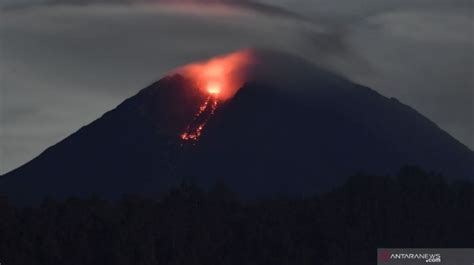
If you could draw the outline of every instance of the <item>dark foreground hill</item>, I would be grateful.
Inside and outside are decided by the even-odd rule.
[[[453,248],[472,247],[474,243],[474,191],[472,183],[448,183],[443,178],[412,168],[405,168],[396,178],[362,175],[352,177],[343,185],[330,192],[300,199],[288,199],[280,198],[249,203],[240,201],[229,189],[222,185],[213,187],[209,193],[191,185],[182,185],[158,199],[127,196],[115,203],[110,203],[98,198],[70,199],[65,201],[45,201],[41,207],[21,209],[12,206],[0,198],[0,261],[5,264],[49,265],[54,264],[124,265],[175,264],[225,264],[229,265],[256,264],[262,265],[287,264],[311,265],[318,264],[376,264],[376,248],[400,247],[409,248]]]
[[[61,198],[94,194],[107,199],[116,199],[127,193],[158,194],[175,187],[184,179],[206,189],[221,181],[245,198],[269,197],[279,194],[298,196],[328,189],[343,182],[345,178],[357,172],[380,174],[394,174],[402,165],[412,164],[450,176],[473,179],[474,173],[474,153],[416,111],[394,99],[384,97],[372,90],[303,63],[297,75],[290,75],[282,81],[281,74],[268,71],[259,78],[245,84],[232,99],[221,104],[203,131],[201,139],[196,143],[183,143],[179,136],[189,123],[205,97],[190,79],[179,75],[169,76],[141,91],[95,121],[53,146],[25,165],[3,176],[0,185],[0,192],[10,197],[12,201],[20,203],[39,203],[44,197]]]

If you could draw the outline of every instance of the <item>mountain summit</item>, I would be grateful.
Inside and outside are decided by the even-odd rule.
[[[60,198],[96,194],[102,198],[116,199],[126,193],[154,194],[166,191],[186,179],[206,188],[222,182],[242,196],[248,198],[265,197],[283,193],[293,197],[328,189],[340,183],[347,177],[358,172],[393,175],[402,165],[415,165],[449,176],[472,179],[474,175],[474,153],[419,113],[395,99],[389,99],[368,88],[351,82],[294,57],[270,52],[251,52],[254,63],[237,70],[225,64],[222,72],[210,71],[222,75],[240,73],[242,78],[234,78],[225,85],[234,89],[224,98],[212,98],[202,90],[203,82],[188,73],[203,74],[196,66],[164,78],[141,91],[101,117],[47,150],[31,161],[1,178],[0,193],[6,194],[15,202],[22,204],[38,203],[45,197]],[[220,93],[222,83],[210,83],[211,94]],[[190,141],[182,137],[198,131],[199,135]]]

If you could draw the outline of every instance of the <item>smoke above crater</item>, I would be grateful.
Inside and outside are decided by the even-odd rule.
[[[212,96],[220,101],[224,101],[233,97],[246,82],[256,82],[268,85],[275,88],[284,90],[289,93],[305,91],[311,89],[315,89],[314,84],[321,84],[329,82],[337,76],[339,80],[347,80],[336,74],[313,62],[308,61],[301,57],[293,54],[270,49],[256,48],[248,48],[221,55],[219,55],[206,60],[196,62],[182,66],[171,72],[170,74],[179,74],[194,82],[195,86],[198,87],[205,97]]]
[[[228,54],[215,57],[205,61],[188,64],[176,70],[176,72],[191,80],[193,80],[196,85],[204,94],[213,96],[220,100],[226,100],[232,97],[245,82],[249,80],[249,68],[256,63],[256,58],[253,51],[249,49],[235,52]]]

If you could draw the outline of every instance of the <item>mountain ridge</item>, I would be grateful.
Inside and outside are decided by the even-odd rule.
[[[383,174],[394,174],[402,165],[413,164],[450,176],[473,179],[473,152],[414,109],[392,98],[387,98],[369,88],[323,72],[317,72],[317,78],[310,78],[294,86],[302,89],[295,91],[287,87],[259,81],[246,82],[231,100],[222,102],[204,129],[202,138],[195,144],[183,143],[179,137],[206,96],[202,94],[192,80],[180,75],[168,76],[142,90],[113,109],[46,150],[28,163],[2,176],[0,191],[20,203],[36,202],[47,196],[58,198],[95,194],[115,200],[125,193],[161,193],[187,179],[207,188],[221,179],[242,196],[250,198],[263,197],[282,192],[297,196],[329,189],[358,171]]]

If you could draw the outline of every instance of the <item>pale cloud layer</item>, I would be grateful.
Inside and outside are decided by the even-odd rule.
[[[91,1],[86,5],[64,0],[60,3],[46,5],[24,1],[20,8],[11,8],[13,1],[2,0],[0,6],[9,6],[1,12],[0,35],[1,42],[0,125],[1,138],[0,175],[28,161],[45,149],[96,118],[153,81],[158,79],[174,68],[190,62],[248,47],[259,47],[281,50],[296,54],[333,69],[356,81],[370,86],[386,96],[396,97],[418,110],[468,146],[474,148],[473,88],[474,60],[472,12],[466,12],[467,1],[365,1],[365,6],[346,0],[308,0],[251,2],[235,5],[236,1],[219,2],[209,1],[200,5],[136,4],[115,4],[111,1]]]

